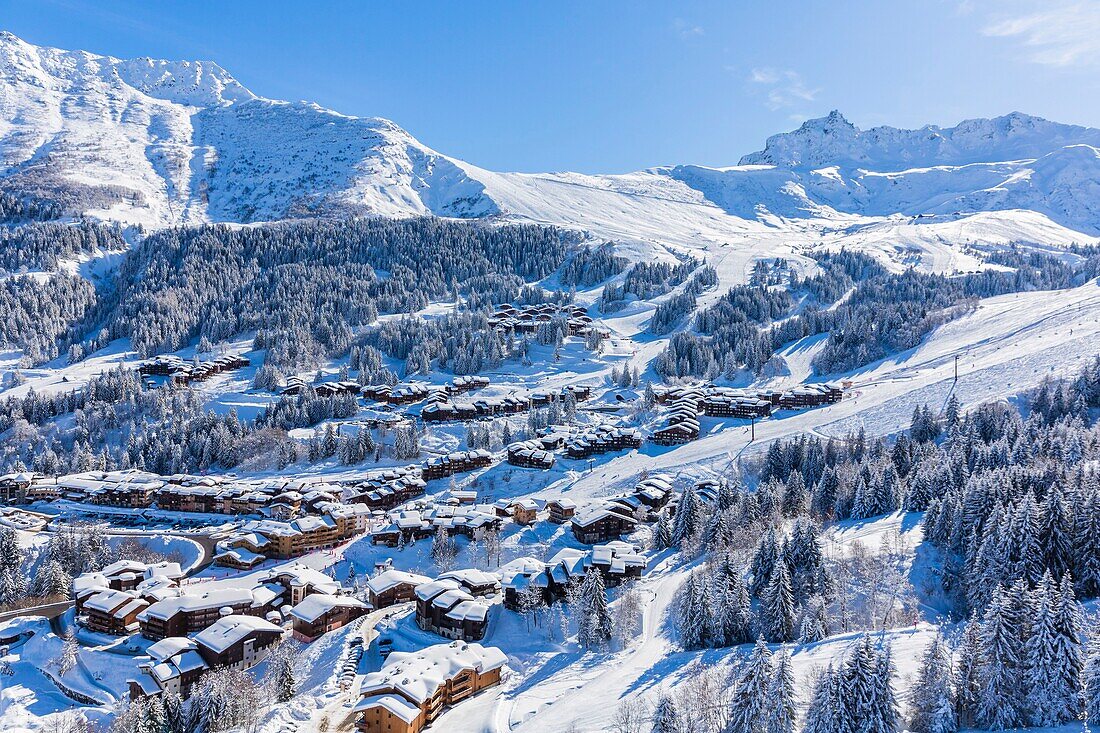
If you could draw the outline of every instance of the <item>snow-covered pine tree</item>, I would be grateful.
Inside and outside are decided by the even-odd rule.
[[[1078,595],[1082,598],[1091,598],[1100,595],[1100,490],[1097,486],[1095,474],[1083,478],[1080,497],[1078,501],[1080,507],[1076,514],[1073,532],[1073,576],[1076,582]]]
[[[730,556],[726,555],[717,566],[711,584],[716,596],[712,609],[712,616],[716,619],[715,628],[719,630],[715,634],[715,643],[719,646],[731,646],[746,643],[752,640],[751,631],[752,620],[750,598],[740,571],[734,564]]]
[[[164,713],[164,726],[163,733],[189,733],[186,715],[183,702],[179,695],[170,691],[164,691],[159,695]]]
[[[1083,672],[1084,703],[1086,718],[1092,726],[1100,723],[1100,635],[1094,634],[1090,641],[1088,655]]]
[[[806,602],[803,608],[803,614],[799,629],[798,642],[804,644],[812,643],[825,639],[829,634],[828,616],[825,599],[820,596],[812,596]]]
[[[72,629],[67,629],[64,633],[62,638],[63,640],[62,649],[57,661],[58,672],[63,676],[67,674],[77,666],[79,659],[79,645]]]
[[[605,649],[613,637],[613,620],[609,610],[603,578],[598,569],[591,567],[587,572],[580,588],[579,604],[580,618],[578,625],[579,642],[587,649]]]
[[[682,592],[679,619],[679,634],[681,646],[689,650],[704,648],[710,645],[711,607],[708,585],[702,571],[696,570],[690,574]]]
[[[286,702],[290,700],[298,693],[298,683],[296,678],[292,659],[289,653],[284,652],[277,655],[274,661],[273,674],[273,684],[275,697],[280,702]]]
[[[672,547],[672,529],[666,514],[662,511],[653,527],[653,531],[651,541],[652,550],[659,551]]]
[[[803,728],[803,733],[851,733],[843,728],[841,717],[843,709],[841,697],[841,684],[840,675],[831,664],[827,669],[823,670],[814,684]]]
[[[938,632],[923,654],[916,678],[909,692],[909,726],[913,733],[954,733],[958,730],[953,683],[952,655],[942,636]]]
[[[650,733],[683,733],[681,718],[674,699],[667,691],[662,690],[659,694],[653,710]]]
[[[1058,701],[1061,706],[1059,717],[1066,721],[1077,720],[1080,716],[1083,704],[1082,697],[1084,655],[1081,645],[1083,625],[1080,607],[1075,598],[1071,576],[1066,572],[1057,587],[1052,587],[1054,626],[1056,632],[1054,658],[1056,662],[1056,675],[1059,681],[1058,688],[1059,692]]]
[[[728,733],[758,733],[765,730],[771,706],[775,704],[768,696],[773,673],[771,659],[772,655],[763,638],[758,638],[756,643],[733,685],[733,693],[729,708],[729,723],[727,729]]]
[[[751,580],[749,586],[750,593],[759,599],[771,580],[775,564],[780,553],[779,544],[774,529],[769,529],[762,535],[755,552],[750,566]]]
[[[1023,710],[1022,665],[1023,645],[1020,632],[1023,620],[1016,611],[1014,601],[1000,585],[995,591],[982,620],[979,635],[979,689],[976,716],[977,723],[992,730],[1006,730],[1019,726],[1023,721]]]
[[[795,683],[789,654],[785,652],[780,652],[773,657],[773,676],[768,688],[767,695],[768,712],[765,729],[766,733],[793,733],[795,729],[796,714],[795,709]]]
[[[957,658],[954,668],[953,684],[956,700],[956,717],[961,728],[971,727],[975,723],[981,687],[981,672],[980,623],[976,610],[966,623],[957,651]]]
[[[788,570],[786,560],[781,557],[775,563],[770,582],[765,590],[761,599],[761,619],[765,634],[770,641],[780,643],[789,641],[793,638],[795,618],[795,609],[790,574]]]
[[[672,529],[672,545],[679,547],[683,547],[684,542],[694,536],[703,521],[703,512],[700,500],[693,487],[688,487],[682,492],[675,516]]]
[[[840,730],[856,733],[896,733],[899,728],[899,716],[891,682],[892,666],[888,650],[876,649],[869,636],[865,635],[857,641],[842,670],[842,693],[840,697],[842,710],[839,718]]]
[[[893,687],[892,680],[895,671],[892,659],[892,651],[888,645],[884,648],[879,649],[874,680],[873,713],[869,720],[870,725],[863,725],[860,729],[877,733],[892,733],[900,730],[901,722],[899,707]]]
[[[1056,635],[1052,594],[1057,593],[1048,571],[1031,593],[1029,634],[1024,649],[1024,679],[1026,692],[1025,705],[1030,723],[1038,727],[1049,727],[1061,722],[1065,706],[1065,691],[1061,689],[1062,681],[1057,669],[1058,663],[1055,659]]]

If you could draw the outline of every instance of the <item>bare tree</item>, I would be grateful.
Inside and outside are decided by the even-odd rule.
[[[611,720],[611,729],[616,733],[645,733],[650,717],[649,707],[644,700],[635,697],[624,699],[618,706]]]

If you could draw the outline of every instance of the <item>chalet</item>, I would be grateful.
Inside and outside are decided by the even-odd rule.
[[[170,637],[152,644],[146,651],[151,661],[138,664],[138,676],[128,680],[131,701],[165,692],[178,695],[184,699],[188,698],[194,685],[208,668],[198,649],[198,645],[195,640],[185,637]]]
[[[351,500],[363,504],[372,510],[387,510],[424,494],[427,482],[422,478],[420,466],[409,466],[385,471],[374,477],[357,483],[352,486],[354,493]]]
[[[428,388],[422,384],[412,383],[414,384],[398,385],[390,388],[389,393],[382,397],[383,401],[395,405],[402,405],[411,404],[423,400],[428,396],[429,392]]]
[[[438,644],[410,653],[392,652],[379,671],[369,673],[360,681],[359,700],[354,709],[357,719],[356,725],[360,733],[417,733],[434,722],[444,711],[486,688],[499,684],[507,657],[499,649],[474,643],[454,642],[450,644]]]
[[[606,425],[601,425],[595,429],[566,442],[565,449],[567,456],[574,459],[583,459],[596,455],[615,451],[641,448],[642,438],[640,431],[634,428],[613,427]]]
[[[90,630],[113,635],[125,635],[137,631],[139,614],[150,605],[132,592],[117,590],[104,590],[86,599],[81,608],[83,625]]]
[[[158,640],[174,636],[182,636],[203,630],[224,616],[235,614],[263,616],[276,608],[276,601],[281,600],[283,589],[278,586],[260,586],[256,589],[238,588],[222,588],[194,593],[186,593],[159,601],[143,609],[137,616],[143,637]]]
[[[389,569],[370,579],[366,584],[369,602],[374,609],[385,608],[396,604],[415,600],[415,587],[432,581],[429,577],[394,569]]]
[[[489,386],[490,382],[488,377],[473,375],[455,377],[446,388],[448,393],[456,394],[481,389]]]
[[[801,409],[839,402],[843,397],[843,391],[837,386],[825,384],[811,384],[798,387],[782,394],[779,401],[779,407],[783,409]]]
[[[367,605],[354,597],[324,594],[311,594],[291,609],[290,614],[293,620],[293,636],[300,641],[311,642],[323,634],[338,629],[365,614],[368,609]]]
[[[194,636],[200,654],[210,668],[248,669],[266,657],[266,652],[282,638],[283,630],[280,626],[261,618],[244,615],[228,615],[221,618]]]
[[[429,459],[422,470],[422,478],[426,481],[450,476],[459,473],[467,472],[490,466],[492,462],[492,456],[488,451],[481,449],[476,450],[458,452]]]
[[[239,570],[251,570],[264,562],[267,558],[262,554],[250,551],[242,547],[233,547],[218,551],[214,558],[214,564],[219,566],[231,568]]]
[[[633,493],[644,504],[652,509],[659,509],[666,505],[672,496],[672,483],[668,477],[661,475],[653,475],[642,480],[635,485]]]
[[[532,525],[537,519],[537,515],[539,508],[536,502],[528,497],[511,502],[510,506],[512,518],[515,523],[521,525]]]
[[[167,692],[175,693],[186,699],[197,681],[210,669],[248,669],[264,659],[269,651],[283,637],[283,629],[270,621],[250,616],[226,615],[192,638],[176,636],[163,639],[150,646],[147,651],[152,661],[139,665],[139,676],[128,681],[131,700]]]
[[[438,579],[445,580],[450,579],[458,582],[463,590],[476,597],[491,597],[500,591],[501,585],[500,580],[497,574],[470,568],[449,571],[440,575]]]
[[[107,590],[128,592],[143,598],[143,590],[151,580],[158,579],[156,587],[174,587],[184,575],[178,563],[162,563],[150,565],[137,561],[127,560],[119,560],[105,567],[101,571],[82,574],[73,579],[72,592],[78,614],[83,610],[84,602],[93,596]]]
[[[582,515],[575,516],[571,521],[571,530],[577,540],[585,544],[596,544],[619,539],[622,535],[630,533],[636,529],[638,521],[632,517],[625,516],[605,506],[588,511]]]
[[[508,445],[507,454],[507,461],[513,465],[544,470],[553,467],[555,460],[553,454],[544,449],[540,441],[533,440]]]
[[[543,563],[531,558],[520,558],[509,563],[501,569],[503,592],[503,606],[514,611],[522,610],[522,597],[533,589],[539,593],[544,604],[549,605],[568,596],[570,586],[580,583],[590,568],[596,568],[600,573],[607,587],[614,587],[629,579],[640,577],[646,566],[646,558],[632,545],[618,540],[610,543],[593,547],[591,551],[566,548],[558,552],[550,561]]]
[[[646,566],[646,557],[640,553],[637,547],[621,541],[614,541],[609,543],[593,547],[587,565],[596,568],[601,573],[606,587],[613,587],[627,580],[639,578]]]
[[[0,476],[0,502],[8,505],[29,503],[30,489],[36,478],[41,478],[32,473],[23,472]]]
[[[700,427],[697,420],[687,420],[667,425],[654,431],[650,440],[659,445],[677,445],[687,443],[698,439],[700,432]]]
[[[563,524],[574,517],[578,505],[573,500],[566,498],[550,499],[546,505],[549,512],[549,521],[556,524]]]
[[[443,578],[419,586],[415,589],[416,603],[416,622],[421,629],[432,632],[451,639],[460,639],[468,641],[476,641],[483,638],[488,624],[488,606],[463,589],[457,579]]]

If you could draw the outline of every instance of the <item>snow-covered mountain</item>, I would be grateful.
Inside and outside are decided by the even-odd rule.
[[[149,59],[123,60],[91,54],[33,46],[8,33],[0,33],[0,175],[6,188],[62,202],[71,209],[107,219],[158,226],[216,221],[247,222],[301,216],[320,210],[393,215],[487,216],[496,210],[479,185],[450,160],[428,149],[389,121],[343,116],[312,104],[280,102],[257,97],[216,64],[205,62],[168,62]]]
[[[0,188],[60,202],[74,213],[153,227],[214,221],[253,222],[321,214],[430,215],[470,218],[490,216],[562,225],[625,242],[705,246],[765,231],[846,231],[893,216],[937,215],[954,219],[984,212],[1036,212],[1050,222],[1041,229],[1058,242],[1100,232],[1100,130],[1056,123],[1017,113],[990,120],[969,120],[953,128],[859,130],[836,112],[768,140],[764,150],[743,157],[736,167],[673,166],[620,175],[494,173],[434,151],[386,119],[349,117],[309,103],[268,100],[249,91],[216,63],[115,58],[35,46],[0,32]]]

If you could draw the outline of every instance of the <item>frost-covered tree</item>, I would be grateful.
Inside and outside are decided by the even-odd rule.
[[[915,680],[909,692],[909,727],[915,733],[955,733],[958,729],[954,691],[954,673],[951,652],[941,635],[937,634],[924,652]]]
[[[578,639],[586,650],[606,648],[612,639],[614,628],[613,619],[609,610],[603,578],[598,569],[593,567],[588,570],[580,587],[578,602]]]
[[[58,672],[63,676],[67,674],[77,666],[79,659],[79,645],[72,629],[67,629],[62,638],[62,649],[57,661]]]
[[[795,683],[789,653],[779,652],[773,659],[773,675],[768,687],[766,702],[768,708],[765,729],[766,733],[794,733],[796,720],[795,703]]]
[[[685,541],[693,537],[700,529],[704,519],[702,505],[693,487],[688,487],[682,492],[672,527],[672,542],[674,546],[683,547]]]
[[[658,696],[652,715],[651,733],[683,733],[681,717],[676,705],[675,699],[666,691],[662,691]]]
[[[690,574],[682,592],[678,622],[680,642],[686,650],[706,648],[711,642],[710,630],[712,613],[709,588],[706,577],[697,569]]]
[[[771,708],[779,702],[768,697],[773,681],[772,655],[763,639],[759,638],[751,653],[745,662],[733,685],[733,695],[730,703],[728,732],[733,733],[759,733],[767,731]]]
[[[1023,644],[1020,631],[1024,622],[1014,605],[1013,600],[1002,587],[998,587],[983,617],[979,634],[980,663],[979,678],[979,688],[976,717],[980,724],[992,730],[1005,730],[1016,727],[1023,722]]]
[[[786,642],[793,638],[795,618],[795,608],[790,576],[785,559],[780,557],[775,564],[770,582],[766,588],[761,599],[761,621],[767,638],[774,642]]]

